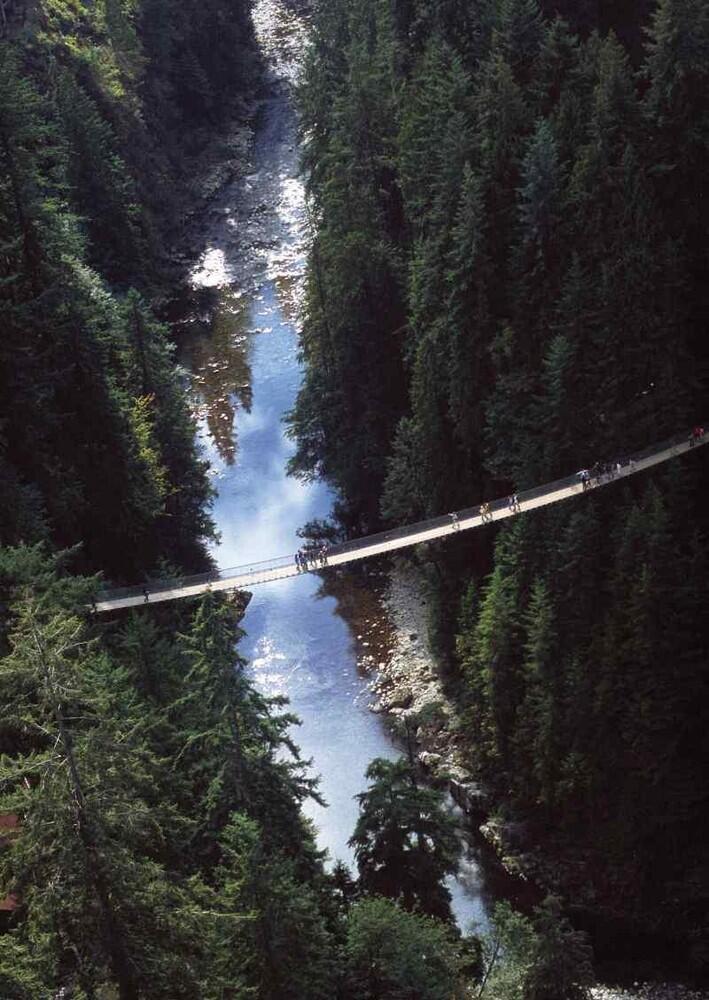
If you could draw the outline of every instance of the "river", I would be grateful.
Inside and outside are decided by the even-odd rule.
[[[295,551],[301,544],[296,531],[308,520],[327,517],[335,498],[323,482],[304,483],[287,476],[286,467],[293,448],[282,419],[294,403],[302,373],[298,357],[298,329],[308,238],[303,184],[299,176],[296,125],[292,89],[304,43],[306,26],[281,0],[258,0],[253,13],[259,41],[267,61],[269,78],[256,123],[251,162],[246,176],[225,187],[212,203],[198,234],[202,252],[191,276],[191,304],[177,328],[181,362],[189,373],[190,391],[216,492],[213,515],[221,536],[212,553],[219,567],[228,567]],[[348,841],[359,813],[355,796],[366,787],[365,770],[373,757],[394,758],[400,754],[381,719],[368,710],[370,695],[360,664],[363,649],[380,661],[388,655],[390,627],[378,598],[375,572],[340,575],[334,580],[310,574],[256,588],[242,625],[248,635],[241,645],[259,689],[267,695],[286,695],[301,724],[294,737],[321,780],[320,789],[328,807],[309,801],[305,811],[317,827],[318,843],[332,858],[354,863]],[[486,925],[488,906],[481,870],[472,850],[466,847],[459,876],[449,881],[455,916],[461,926]]]

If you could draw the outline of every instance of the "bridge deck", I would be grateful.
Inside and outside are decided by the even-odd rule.
[[[295,576],[300,573],[293,554],[266,561],[179,579],[157,581],[134,587],[103,591],[96,597],[95,611],[105,612],[174,600],[204,593],[248,588],[259,584]],[[600,488],[659,464],[709,442],[709,434],[705,434],[692,444],[687,434],[631,456],[614,476],[604,478],[585,489],[576,474],[518,494],[520,511],[510,510],[506,497],[490,503],[491,520],[496,522]],[[485,525],[477,506],[456,512],[457,522],[450,514],[330,547],[326,562],[327,567],[337,566],[452,535]],[[307,572],[320,570],[320,566],[311,565]]]

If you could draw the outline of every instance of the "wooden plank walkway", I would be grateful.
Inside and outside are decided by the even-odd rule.
[[[490,514],[484,522],[479,506],[385,532],[372,535],[331,547],[327,554],[325,566],[338,566],[453,535],[512,517],[602,488],[709,443],[709,432],[693,441],[688,434],[632,456],[613,475],[599,478],[585,489],[577,473],[565,478],[518,494],[519,510],[510,509],[507,496],[490,503]],[[303,572],[316,572],[325,567],[311,563],[307,570],[299,569],[295,561],[295,553],[267,561],[174,580],[154,581],[135,587],[104,591],[97,595],[94,610],[100,613],[164,602],[211,592],[245,589],[261,584],[295,576]]]

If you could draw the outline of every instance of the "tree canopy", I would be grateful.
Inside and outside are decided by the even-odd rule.
[[[624,455],[706,419],[707,363],[707,101],[708,20],[701,2],[615,5],[505,0],[469,4],[343,0],[316,4],[313,42],[301,96],[311,200],[319,231],[310,257],[307,307],[302,341],[307,375],[290,423],[297,442],[294,471],[325,475],[341,493],[344,528],[351,533],[441,514]],[[585,878],[569,877],[568,894],[691,944],[701,965],[705,895],[688,871],[704,870],[708,799],[701,790],[708,757],[701,712],[707,685],[705,592],[707,519],[705,466],[694,458],[566,507],[532,514],[422,558],[436,616],[431,625],[463,717],[470,766],[506,810],[525,815],[533,842],[550,853],[566,852],[584,866]]]

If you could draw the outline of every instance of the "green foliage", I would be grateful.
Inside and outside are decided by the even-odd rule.
[[[478,997],[496,1000],[588,1000],[593,977],[590,946],[584,934],[572,930],[555,897],[547,897],[531,919],[515,912],[505,903],[497,903],[491,923],[491,929],[483,938],[483,972]]]
[[[105,277],[119,283],[128,276],[141,281],[141,269],[147,265],[147,249],[144,243],[145,237],[141,229],[144,225],[134,181],[116,150],[118,139],[110,123],[103,118],[96,104],[71,75],[65,72],[61,78],[57,93],[58,110],[68,152],[67,175],[76,209],[86,222],[90,245],[91,258]]]
[[[573,930],[567,919],[562,915],[559,900],[548,896],[535,912],[534,927],[537,939],[533,963],[527,973],[524,988],[524,1000],[588,1000],[590,986],[594,980],[590,946],[584,934]]]
[[[349,991],[348,996],[355,1000],[452,1000],[469,996],[463,974],[464,965],[461,944],[450,927],[429,916],[406,912],[388,899],[374,897],[355,904],[348,917],[345,953]]]
[[[204,510],[209,494],[204,467],[197,455],[192,422],[176,378],[164,333],[134,293],[123,303],[111,295],[97,274],[86,267],[79,226],[65,198],[88,183],[103,186],[117,214],[105,202],[101,216],[114,236],[125,233],[124,253],[135,254],[126,195],[130,181],[111,151],[110,129],[67,75],[61,79],[59,89],[71,152],[69,159],[51,118],[52,107],[22,73],[17,56],[6,42],[0,48],[0,84],[12,99],[0,109],[0,156],[4,175],[0,187],[0,237],[5,251],[0,262],[0,311],[5,331],[0,353],[0,386],[2,390],[2,461],[7,470],[5,482],[19,502],[17,512],[3,529],[4,544],[35,540],[49,532],[53,541],[67,545],[83,542],[85,567],[104,569],[110,576],[136,576],[156,565],[159,553],[181,564],[200,568],[206,561],[200,545],[212,529]],[[101,249],[109,252],[108,236],[93,233]],[[152,396],[159,408],[154,418],[146,397]],[[91,147],[95,162],[81,144]]]
[[[325,474],[348,493],[356,522],[376,523],[378,512],[370,484],[383,482],[385,455],[393,428],[402,410],[400,343],[403,323],[401,266],[395,243],[402,225],[401,197],[392,172],[396,102],[388,59],[376,41],[392,39],[388,10],[364,5],[344,16],[347,27],[346,54],[351,90],[341,96],[331,90],[329,60],[342,60],[335,52],[329,32],[343,33],[335,18],[325,17],[315,31],[314,45],[326,51],[326,65],[306,83],[303,99],[303,127],[313,134],[313,154],[305,153],[307,163],[327,135],[329,169],[326,178],[316,169],[309,180],[317,217],[323,219],[312,254],[308,282],[308,313],[301,346],[309,368],[290,422],[299,446],[290,468],[301,475]],[[346,437],[350,444],[344,451],[337,444]]]
[[[543,33],[543,25],[541,13],[537,0],[500,0],[498,11],[493,43],[503,54],[507,63],[512,67],[517,77],[523,79],[528,77],[535,59],[538,53]]]
[[[154,0],[106,0],[90,5],[54,0],[28,19],[24,30],[12,15],[0,44],[0,313],[4,333],[0,354],[0,456],[3,496],[0,543],[11,545],[49,536],[60,547],[82,542],[85,569],[102,569],[115,580],[157,571],[161,557],[187,570],[207,568],[203,543],[213,530],[206,512],[210,491],[183,393],[177,381],[164,330],[156,323],[147,300],[166,278],[165,233],[174,241],[174,217],[185,210],[187,163],[206,144],[205,117],[213,134],[240,109],[258,75],[248,3],[219,0],[175,5]]]
[[[61,575],[60,566],[37,549],[2,550],[0,573],[10,606],[9,649],[0,660],[0,691],[5,708],[0,725],[0,811],[20,816],[20,830],[0,853],[0,893],[13,892],[19,901],[7,952],[17,959],[12,969],[0,967],[8,996],[50,996],[60,988],[88,993],[114,988],[120,997],[205,997],[324,998],[332,996],[335,968],[329,884],[299,806],[314,789],[287,733],[293,719],[255,693],[233,648],[240,634],[233,607],[210,596],[183,618],[183,629],[134,616],[118,633],[93,631],[79,612],[94,582]]]
[[[415,909],[445,919],[450,919],[450,896],[443,882],[444,876],[456,870],[460,847],[452,819],[444,811],[440,793],[419,784],[409,763],[403,759],[392,762],[378,758],[371,763],[366,773],[372,784],[367,791],[359,795],[360,813],[350,844],[354,847],[359,873],[359,887],[366,892],[398,900],[407,909]]]
[[[264,1000],[324,1000],[332,996],[336,973],[334,942],[325,922],[319,890],[298,876],[296,863],[282,854],[273,854],[265,844],[273,839],[273,830],[264,838],[262,829],[245,815],[234,813],[221,838],[223,862],[215,873],[223,902],[230,910],[247,915],[240,926],[223,937],[222,975],[227,988],[233,988],[234,981],[242,981],[253,994]]]
[[[46,1000],[50,995],[43,983],[39,974],[36,961],[32,959],[27,948],[8,935],[4,935],[2,942],[2,948],[0,952],[0,987],[3,997],[7,1000]]]
[[[371,524],[377,511],[391,524],[438,515],[619,457],[706,418],[709,196],[707,190],[709,22],[705,5],[695,0],[619,5],[522,0],[467,4],[342,0],[315,6],[315,37],[302,94],[306,147],[317,236],[311,257],[308,311],[303,338],[306,379],[292,422],[298,445],[296,470],[327,475],[342,492],[350,532]],[[602,907],[618,904],[639,922],[693,937],[703,897],[684,869],[703,862],[707,798],[699,790],[707,755],[700,722],[707,629],[696,596],[705,590],[706,478],[695,458],[678,471],[653,473],[569,507],[526,515],[513,525],[435,553],[437,639],[452,668],[472,767],[503,802],[526,815],[531,837],[591,862],[590,884],[570,885]],[[379,280],[360,295],[359,275],[365,262],[376,261]],[[468,588],[474,594],[453,636],[450,620]],[[696,911],[676,889],[680,884],[695,896]]]
[[[516,1000],[524,996],[525,977],[533,961],[535,938],[529,919],[516,912],[506,903],[498,903],[493,912],[490,931],[482,936],[482,975],[478,996],[482,998],[489,997],[495,1000]]]
[[[22,831],[10,850],[2,854],[1,882],[17,894],[27,912],[26,933],[34,953],[48,965],[65,940],[75,956],[66,977],[100,982],[109,978],[117,984],[121,997],[135,996],[138,989],[160,996],[175,995],[170,980],[184,983],[183,995],[189,995],[193,975],[188,959],[200,937],[189,910],[189,898],[172,885],[151,849],[165,837],[158,814],[149,810],[150,787],[156,782],[158,763],[152,756],[134,714],[130,690],[112,677],[107,659],[89,645],[80,620],[63,612],[43,611],[31,598],[19,606],[10,639],[10,654],[0,662],[0,683],[6,708],[5,721],[28,750],[5,761],[0,777],[7,790],[2,809],[22,815]]]

